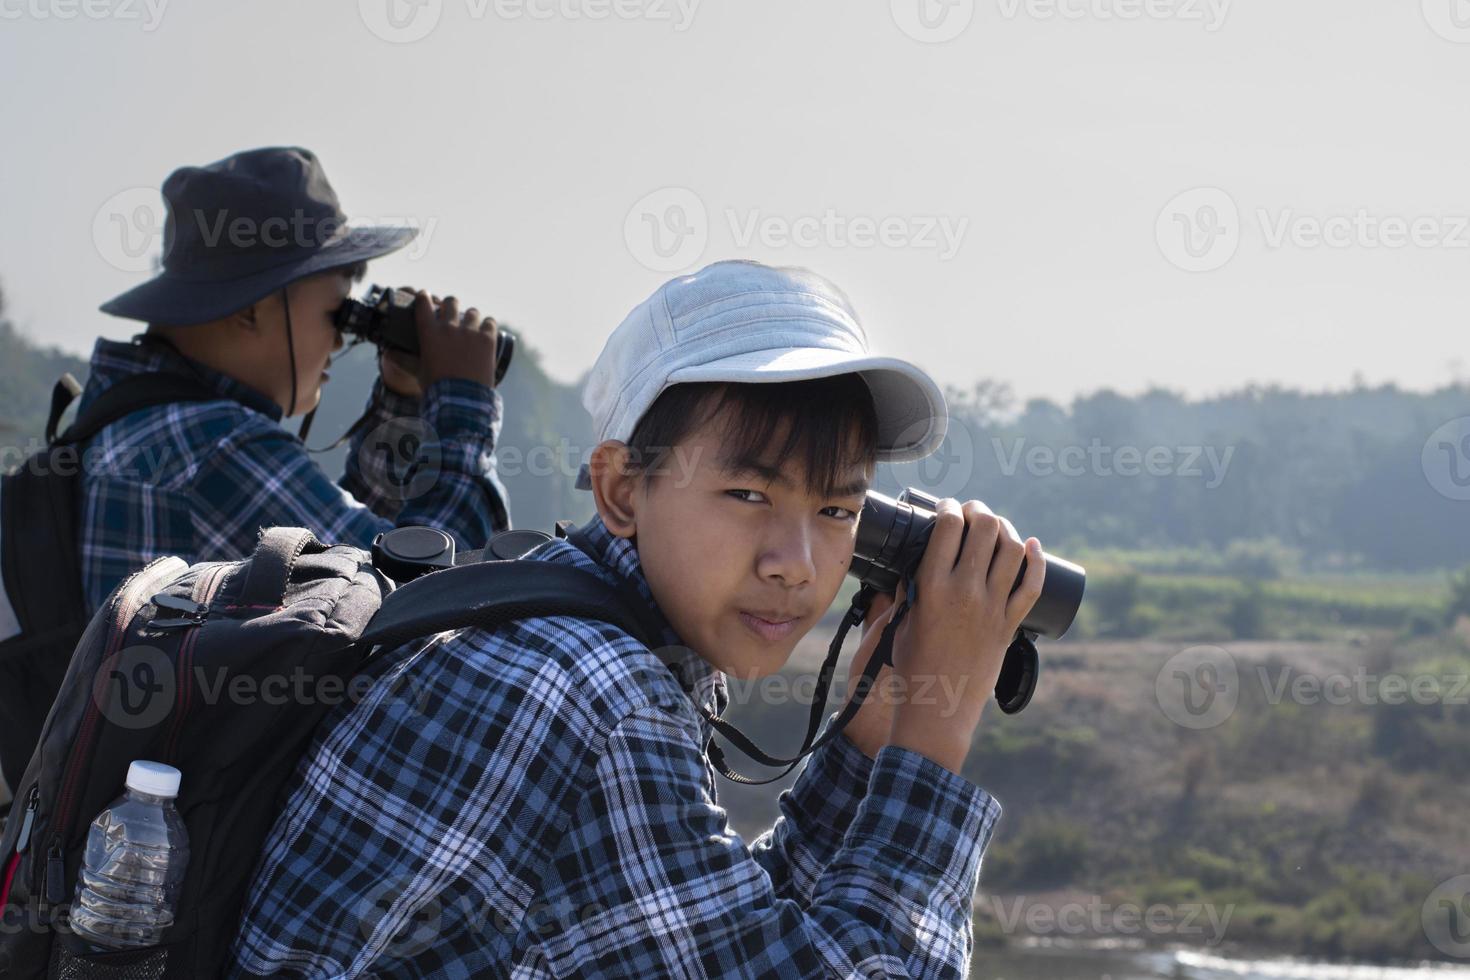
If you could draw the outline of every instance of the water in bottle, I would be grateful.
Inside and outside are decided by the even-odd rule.
[[[182,775],[175,767],[140,760],[131,763],[126,780],[126,793],[95,818],[91,825],[70,919],[71,928],[82,939],[101,949],[139,948],[159,943],[166,928],[172,924],[189,854],[186,828],[174,804]]]

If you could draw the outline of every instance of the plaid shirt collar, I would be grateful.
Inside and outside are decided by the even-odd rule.
[[[597,514],[580,528],[593,552],[591,556],[600,566],[632,584],[645,601],[653,622],[660,630],[663,649],[658,651],[695,704],[719,716],[728,704],[728,692],[724,675],[697,653],[683,643],[655,601],[640,562],[636,547],[631,541],[613,534]]]
[[[98,337],[90,361],[90,376],[79,406],[79,411],[86,408],[102,390],[124,377],[140,373],[164,372],[189,376],[218,391],[222,398],[234,400],[278,422],[284,414],[280,405],[260,391],[208,366],[184,356],[167,340],[158,336],[139,333],[133,336],[130,341],[116,341]]]

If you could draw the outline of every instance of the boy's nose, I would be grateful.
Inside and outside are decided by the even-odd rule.
[[[343,349],[345,342],[344,332],[334,327],[334,343],[332,349],[334,352]]]
[[[763,578],[776,578],[788,587],[805,584],[814,579],[816,572],[812,551],[810,528],[789,526],[773,529],[772,535],[764,542],[758,563],[757,573]]]

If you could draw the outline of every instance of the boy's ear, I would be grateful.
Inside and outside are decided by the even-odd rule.
[[[625,443],[617,440],[606,440],[595,447],[589,462],[589,474],[597,510],[605,525],[615,536],[632,539],[636,532],[636,517],[635,494],[639,475],[631,471],[629,466],[630,452]]]

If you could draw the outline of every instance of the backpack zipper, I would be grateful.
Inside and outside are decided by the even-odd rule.
[[[3,879],[0,884],[0,909],[8,906],[11,887],[18,865],[29,844],[32,832],[40,794],[39,785],[33,783],[28,795],[28,800],[12,856],[7,863]]]
[[[151,597],[150,602],[161,610],[165,609],[178,613],[175,617],[150,619],[149,626],[155,629],[168,629],[197,626],[203,624],[208,617],[209,609],[206,603],[174,596],[167,593],[159,593]]]
[[[186,619],[192,632],[180,642],[177,664],[177,708],[173,725],[166,743],[165,761],[172,765],[176,760],[177,745],[183,724],[192,705],[193,689],[191,681],[194,651],[198,641],[198,632],[192,628],[205,624],[209,613],[209,604],[214,598],[223,581],[224,574],[231,563],[221,563],[202,575],[195,588],[196,600],[185,600],[170,596],[155,596],[153,601],[163,598],[170,601],[165,607],[178,609],[185,605],[193,605],[194,611]],[[164,621],[171,624],[179,623],[178,618]],[[159,620],[154,620],[149,625],[159,627]]]
[[[67,758],[56,808],[47,837],[46,861],[33,861],[31,873],[31,894],[40,896],[45,903],[53,905],[66,901],[63,845],[75,817],[77,785],[82,766],[91,759],[91,746],[101,713],[95,697],[89,697],[77,738]],[[103,655],[98,666],[99,673],[117,653],[132,617],[142,605],[143,585],[152,585],[166,574],[174,575],[188,567],[179,558],[165,557],[156,560],[129,576],[119,588],[109,610],[111,617]]]

